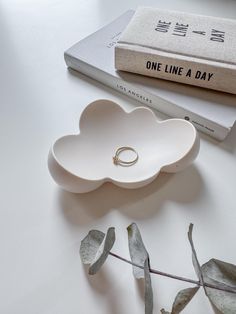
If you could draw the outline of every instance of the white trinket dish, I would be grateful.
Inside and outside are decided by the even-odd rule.
[[[49,170],[55,182],[65,190],[76,193],[84,193],[94,190],[106,182],[111,182],[118,186],[131,189],[143,187],[153,181],[160,172],[176,172],[184,169],[195,159],[199,152],[200,142],[198,134],[195,128],[190,122],[180,119],[171,119],[163,121],[158,121],[154,113],[149,109],[145,107],[139,107],[127,112],[121,106],[111,101],[102,99],[90,103],[81,114],[79,125],[80,133],[73,135],[67,135],[58,139],[53,145],[49,152],[48,163]],[[134,164],[128,167],[115,164],[113,158],[118,148],[125,146],[132,147],[138,154],[138,161]],[[122,159],[131,160],[134,158],[134,152],[127,150],[122,153]]]

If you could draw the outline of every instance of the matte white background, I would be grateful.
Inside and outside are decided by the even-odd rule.
[[[64,192],[55,185],[47,170],[47,154],[52,143],[60,136],[77,132],[80,113],[89,102],[98,98],[108,98],[118,102],[126,108],[134,108],[138,103],[82,75],[73,75],[67,71],[63,58],[64,50],[112,20],[129,8],[135,9],[138,5],[153,5],[163,8],[174,9],[203,14],[236,18],[236,2],[232,0],[134,1],[88,0],[84,1],[7,0],[0,0],[0,218],[0,314],[109,314],[144,313],[141,285],[134,281],[130,265],[110,257],[100,272],[95,277],[89,277],[80,262],[79,253],[80,241],[90,229],[95,228],[105,231],[109,226],[116,226],[117,240],[113,251],[129,259],[126,228],[133,220],[138,224],[151,257],[152,268],[196,279],[191,262],[191,254],[186,233],[190,222],[195,223],[194,238],[199,258],[202,264],[212,257],[236,263],[235,237],[236,211],[235,191],[236,181],[236,128],[223,143],[219,143],[206,136],[201,135],[201,151],[195,163],[183,172],[176,174],[162,174],[150,185],[139,190],[126,190],[107,184],[95,191],[84,195],[77,195]],[[155,314],[163,307],[169,309],[178,290],[189,285],[154,275],[152,277],[155,301]],[[208,302],[200,291],[183,313],[214,313]]]

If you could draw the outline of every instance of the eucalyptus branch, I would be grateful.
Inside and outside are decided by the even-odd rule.
[[[150,273],[151,273],[170,278],[186,282],[190,283],[195,284],[200,287],[201,286],[203,286],[200,282],[195,280],[179,276],[171,274],[157,270],[151,268],[149,269]],[[127,263],[133,266],[139,267],[140,269],[144,269],[144,267],[133,262],[117,254],[110,251],[109,254],[114,257]],[[214,289],[236,294],[236,289],[230,289],[206,283],[204,283],[205,286]]]
[[[111,227],[107,230],[106,234],[98,230],[90,230],[86,237],[81,241],[80,252],[81,259],[84,264],[89,264],[89,274],[93,275],[97,273],[104,263],[109,255],[133,266],[133,274],[136,279],[144,278],[145,293],[144,297],[145,303],[145,314],[153,314],[153,293],[150,273],[186,282],[195,285],[192,287],[188,287],[179,291],[174,300],[171,311],[161,310],[161,314],[179,314],[188,304],[192,300],[194,296],[201,287],[204,289],[205,295],[218,311],[223,314],[236,313],[236,265],[212,258],[203,265],[199,263],[194,245],[192,233],[193,233],[193,224],[189,224],[188,237],[192,252],[192,263],[197,276],[199,280],[195,280],[175,275],[157,270],[150,267],[150,258],[142,239],[138,226],[134,222],[127,227],[129,251],[131,261],[115,253],[111,252],[115,239],[115,228]]]

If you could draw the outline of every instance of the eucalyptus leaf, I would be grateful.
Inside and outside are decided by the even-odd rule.
[[[197,255],[194,246],[192,237],[193,225],[194,224],[190,224],[188,234],[188,238],[191,246],[192,252],[192,260],[194,268],[200,282],[204,289],[205,290],[203,277],[201,269],[199,262],[197,258]]]
[[[103,241],[105,234],[102,232],[98,230],[91,230],[87,235],[81,242],[80,249],[80,256],[83,263],[84,264],[91,264],[94,260],[98,250]]]
[[[139,265],[143,267],[143,269],[139,268],[140,267],[133,266],[133,271],[134,277],[138,279],[145,278],[145,314],[153,314],[153,294],[151,282],[150,269],[150,265],[149,256],[147,251],[143,243],[141,235],[139,230],[136,224],[132,222],[132,224],[128,226],[127,230],[128,232],[129,248],[131,260],[134,264]]]
[[[214,280],[222,283],[236,289],[236,265],[235,265],[215,259],[212,259],[206,263],[201,267],[203,276]]]
[[[102,232],[98,230],[91,230],[88,234],[81,242],[80,251],[80,255],[81,259],[84,264],[90,264],[89,270],[89,274],[93,275],[94,274],[99,270],[107,258],[108,255],[115,241],[115,231],[113,227],[112,227],[110,228],[109,228],[106,235]]]
[[[108,230],[106,235],[98,249],[97,253],[95,257],[89,268],[89,274],[92,275],[97,273],[97,272],[101,267],[107,258],[111,249],[112,248],[115,241],[115,229],[114,227],[110,227]]]
[[[221,313],[226,314],[236,314],[236,266],[232,264],[228,263],[216,259],[212,259],[204,264],[201,268],[205,283],[217,286],[222,289],[226,289],[235,291],[235,293],[231,292],[224,291],[212,288],[206,287],[206,293],[208,297],[211,302]]]
[[[171,314],[179,314],[186,306],[192,299],[193,297],[199,289],[199,287],[192,287],[194,288],[189,288],[181,290],[177,295],[174,301],[172,308]]]
[[[144,267],[145,283],[145,314],[152,314],[153,312],[153,294],[151,280],[150,271],[149,258],[147,258],[144,263]]]
[[[130,254],[131,260],[134,264],[139,265],[142,267],[144,267],[145,262],[147,258],[149,258],[147,251],[143,243],[141,235],[139,230],[136,224],[134,223],[133,223],[127,227],[128,235],[129,250]],[[138,267],[134,266],[133,267],[133,271],[134,277],[138,279],[140,278],[144,278],[144,270]]]

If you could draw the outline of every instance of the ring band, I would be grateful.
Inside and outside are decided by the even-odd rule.
[[[131,166],[135,164],[138,161],[139,157],[137,152],[134,148],[127,146],[123,146],[118,148],[115,153],[115,156],[113,156],[113,162],[115,165],[119,165],[125,167]],[[136,157],[132,160],[129,161],[123,160],[120,158],[120,154],[125,151],[131,151],[135,153]]]

